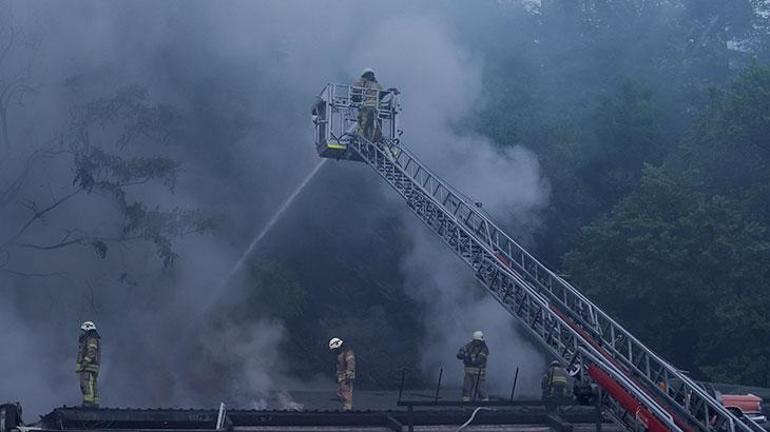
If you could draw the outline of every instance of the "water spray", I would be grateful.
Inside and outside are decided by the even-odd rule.
[[[259,233],[255,237],[240,257],[231,270],[218,286],[217,292],[221,292],[227,286],[230,281],[239,271],[258,244],[262,241],[280,219],[285,212],[304,189],[315,176],[328,159],[322,159],[305,178],[289,197],[285,200]]]

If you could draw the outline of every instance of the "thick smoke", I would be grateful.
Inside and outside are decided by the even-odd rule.
[[[402,104],[404,108],[400,126],[405,130],[404,141],[440,175],[445,175],[451,184],[484,204],[485,208],[496,215],[513,220],[517,228],[530,228],[536,225],[537,213],[547,201],[547,186],[541,176],[535,154],[520,146],[500,149],[483,136],[464,130],[462,122],[480,103],[482,59],[474,57],[453,40],[452,34],[438,18],[422,18],[402,17],[389,20],[373,30],[370,36],[360,43],[350,65],[371,64],[376,69],[386,87],[392,84],[403,90]],[[411,50],[402,50],[408,44]]]
[[[486,137],[465,132],[461,123],[480,103],[482,63],[453,39],[453,35],[439,17],[417,18],[403,16],[386,21],[361,42],[351,64],[371,64],[382,78],[384,86],[397,85],[402,91],[404,141],[427,165],[453,185],[483,205],[491,214],[506,221],[514,232],[525,238],[537,224],[537,214],[547,202],[548,189],[534,154],[520,146],[500,150]],[[542,357],[518,333],[511,316],[491,298],[485,295],[464,266],[432,233],[418,223],[411,214],[404,212],[404,224],[412,240],[412,248],[402,261],[407,290],[427,305],[426,335],[427,345],[423,354],[423,367],[431,373],[444,366],[450,383],[460,384],[462,364],[453,357],[460,346],[468,341],[472,332],[480,328],[485,332],[491,350],[489,384],[492,391],[503,394],[510,389],[515,367],[521,367],[520,389],[535,390]]]
[[[216,290],[252,236],[316,159],[308,142],[307,104],[327,73],[319,73],[318,84],[300,80],[315,59],[291,50],[278,44],[284,32],[298,48],[309,34],[294,34],[277,22],[270,26],[269,19],[294,15],[291,6],[264,5],[276,14],[247,3],[216,5],[200,2],[115,4],[76,2],[68,4],[18,3],[10,5],[16,13],[16,25],[42,41],[29,79],[38,86],[37,96],[11,112],[17,145],[6,159],[22,159],[65,126],[68,102],[62,89],[71,76],[86,82],[81,99],[107,96],[121,85],[137,83],[149,89],[154,102],[167,102],[192,111],[199,97],[248,125],[232,124],[248,132],[240,138],[213,136],[199,155],[190,144],[160,150],[178,157],[186,166],[173,196],[158,188],[142,188],[136,197],[165,206],[200,207],[210,213],[225,214],[231,227],[212,236],[181,239],[177,246],[183,257],[171,274],[163,274],[150,248],[140,245],[114,248],[107,260],[94,259],[93,254],[67,252],[13,257],[14,261],[66,275],[33,280],[3,274],[4,310],[0,317],[0,331],[18,347],[19,356],[2,357],[2,370],[24,372],[5,375],[1,397],[23,400],[27,413],[42,413],[59,404],[73,404],[79,400],[74,362],[78,322],[95,319],[104,337],[104,366],[101,371],[102,403],[109,406],[212,406],[219,399],[245,407],[264,397],[282,371],[276,366],[277,346],[282,339],[281,325],[265,321],[239,328],[228,321],[213,329],[208,325],[210,304],[235,296],[244,285],[242,279],[221,293]],[[80,224],[86,228],[102,222],[112,210],[110,204],[88,197],[61,208],[49,229]],[[49,195],[62,196],[72,176],[66,162],[32,173],[26,194],[43,202]],[[6,228],[17,227],[29,215],[13,214]],[[32,54],[20,49],[15,60],[22,61]],[[207,127],[218,127],[212,119],[202,118]],[[53,182],[52,190],[35,190]],[[223,170],[234,175],[216,176]],[[126,268],[127,278],[117,277]],[[107,233],[120,227],[104,227]]]
[[[110,406],[212,406],[221,400],[243,407],[263,407],[266,392],[297,385],[282,367],[277,348],[286,336],[280,323],[264,320],[243,327],[223,319],[211,325],[210,304],[234,301],[246,286],[238,277],[221,292],[216,289],[263,223],[317,162],[310,142],[309,103],[326,81],[351,81],[365,65],[374,67],[385,87],[398,86],[403,92],[405,141],[424,161],[458,187],[481,202],[488,211],[524,237],[537,223],[537,211],[545,204],[547,190],[534,155],[519,146],[501,151],[484,137],[464,132],[461,123],[479,101],[483,60],[463,50],[457,34],[432,6],[339,2],[130,2],[18,2],[1,5],[14,11],[15,21],[36,43],[15,53],[14,62],[34,61],[29,78],[37,90],[10,113],[14,145],[1,166],[15,166],[37,148],[43,148],[64,126],[73,96],[82,101],[108,95],[121,85],[137,83],[148,89],[152,102],[176,105],[201,124],[198,135],[160,150],[181,160],[185,166],[174,194],[149,186],[134,192],[137,197],[169,207],[197,207],[225,218],[216,235],[181,239],[176,245],[183,257],[172,272],[163,272],[151,248],[137,244],[113,248],[106,261],[82,250],[14,256],[15,261],[46,272],[62,272],[54,277],[24,278],[0,273],[0,336],[10,348],[0,359],[3,375],[0,399],[21,399],[29,418],[62,404],[74,404],[80,401],[74,367],[78,323],[85,319],[95,319],[103,335],[105,363],[100,376],[103,404]],[[491,386],[499,391],[509,386],[515,365],[535,369],[537,357],[517,335],[511,318],[476,287],[465,269],[407,213],[402,221],[414,244],[402,264],[407,291],[428,305],[424,367],[457,365],[453,354],[476,328],[486,331],[491,348]],[[65,206],[34,235],[42,237],[61,226],[96,226],[110,234],[121,227],[103,223],[114,210],[108,203],[85,196]],[[66,163],[40,161],[25,186],[25,197],[42,201],[67,192],[72,176]],[[1,213],[0,234],[4,237],[29,215],[21,212]],[[355,170],[340,163],[320,172],[317,182]],[[74,76],[81,86],[75,97],[66,88]],[[3,170],[2,181],[16,174]],[[312,212],[300,204],[295,211]]]

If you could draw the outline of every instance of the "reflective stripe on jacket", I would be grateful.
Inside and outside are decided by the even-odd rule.
[[[566,385],[568,382],[568,373],[564,368],[556,366],[558,367],[552,367],[549,373],[550,379],[550,385]]]
[[[565,369],[564,369],[560,367],[556,367],[553,371],[552,378],[552,383],[559,383],[566,384],[568,381],[568,375]]]
[[[362,78],[353,84],[354,87],[358,87],[362,89],[362,106],[367,107],[376,108],[378,105],[380,93],[383,89],[381,85],[377,81],[373,81]],[[354,93],[357,91],[354,88]]]
[[[487,361],[489,354],[488,347],[484,341],[473,340],[458,350],[457,358],[462,360],[465,367],[473,367],[483,369],[485,369],[487,365]]]
[[[348,347],[343,347],[341,352],[337,355],[337,375],[338,381],[355,379],[355,371],[356,367],[355,362],[355,355],[353,350]]]
[[[94,331],[90,331],[80,336],[78,354],[76,365],[76,370],[98,373],[100,364],[100,336]]]

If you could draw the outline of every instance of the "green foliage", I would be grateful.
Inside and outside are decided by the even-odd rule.
[[[588,223],[595,217],[608,211],[621,199],[636,187],[645,163],[657,164],[662,161],[668,141],[664,136],[661,115],[651,91],[637,82],[626,81],[617,88],[597,100],[595,108],[584,116],[578,124],[567,127],[554,127],[549,134],[541,135],[542,162],[552,186],[552,206],[545,212],[546,222],[541,239],[541,252],[548,261],[556,262],[582,226]]]
[[[543,228],[537,236],[537,253],[553,265],[561,259],[572,279],[642,338],[679,366],[714,379],[759,384],[770,383],[762,365],[770,360],[764,341],[768,340],[767,317],[770,306],[763,291],[770,284],[768,248],[770,217],[770,75],[766,66],[752,65],[752,61],[768,62],[768,2],[764,0],[717,1],[705,0],[622,0],[604,1],[544,0],[538,12],[539,26],[516,25],[516,32],[526,34],[532,45],[486,44],[486,103],[476,125],[502,145],[524,144],[536,151],[551,185],[551,204],[544,214]]]
[[[156,248],[156,253],[165,267],[170,267],[179,256],[173,246],[173,240],[191,234],[198,234],[206,232],[214,228],[216,224],[214,219],[199,210],[188,210],[175,207],[171,209],[163,210],[158,207],[148,208],[146,204],[139,201],[134,201],[122,208],[124,216],[123,234],[128,238],[139,238],[143,240],[152,242]]]
[[[737,371],[734,361],[741,361],[741,367],[747,371],[767,362],[770,357],[744,357],[745,349],[770,338],[770,328],[765,317],[770,306],[763,289],[770,279],[770,240],[767,227],[746,217],[739,204],[720,196],[709,197],[694,188],[689,178],[648,167],[638,189],[614,209],[611,216],[597,221],[584,229],[576,248],[565,256],[565,266],[572,279],[590,295],[615,314],[641,339],[648,342],[680,367],[708,374],[727,369]],[[763,385],[748,373],[728,376],[721,372],[719,378]]]
[[[706,378],[760,385],[770,384],[766,366],[770,357],[765,341],[770,340],[770,298],[766,295],[770,281],[770,231],[766,209],[769,177],[767,132],[770,127],[770,104],[766,99],[770,85],[770,69],[755,67],[748,70],[726,89],[713,92],[710,106],[692,127],[680,147],[663,167],[647,167],[637,189],[621,201],[608,216],[599,218],[583,229],[575,246],[564,258],[564,263],[573,280],[589,294],[614,313],[640,337],[681,367],[692,370]]]
[[[770,160],[770,122],[768,118],[770,111],[770,68],[754,66],[742,73],[734,83],[722,90],[712,90],[710,103],[706,112],[692,129],[683,146],[681,158],[683,164],[698,170],[706,186],[724,194],[733,194],[764,187],[770,183],[770,170],[767,165]]]
[[[121,193],[122,187],[145,183],[152,180],[159,180],[168,187],[173,189],[180,164],[169,157],[136,157],[126,158],[116,155],[106,153],[103,149],[96,147],[76,148],[74,154],[74,166],[76,174],[73,183],[79,188],[91,193],[94,188],[114,193]]]
[[[75,109],[65,139],[73,158],[75,175],[72,182],[75,187],[90,194],[97,193],[111,200],[123,216],[122,240],[141,239],[155,244],[156,252],[165,267],[170,267],[178,257],[173,247],[173,240],[192,233],[202,233],[214,227],[214,220],[197,210],[187,210],[176,207],[166,210],[129,197],[130,187],[157,181],[173,193],[181,163],[169,157],[155,155],[145,156],[125,155],[128,146],[134,145],[133,152],[143,152],[147,146],[154,147],[168,143],[175,135],[175,129],[183,115],[167,105],[153,105],[149,103],[147,91],[137,86],[128,86],[118,90],[112,97],[98,99]],[[106,258],[108,250],[107,243],[100,239],[89,239],[89,243],[99,257]],[[109,144],[114,150],[110,151],[105,144]]]
[[[583,164],[577,173],[601,204],[602,208],[608,208],[632,190],[639,180],[644,163],[659,163],[663,155],[665,140],[659,126],[659,113],[654,103],[651,91],[637,83],[626,80],[616,92],[608,97],[601,98],[594,112],[588,120],[587,125],[593,136],[588,138],[588,144],[584,145]]]
[[[154,198],[171,197],[182,164],[163,152],[162,146],[176,141],[185,118],[181,112],[169,106],[150,104],[147,91],[137,86],[128,86],[117,90],[113,95],[82,104],[76,80],[70,80],[69,87],[75,100],[69,120],[64,130],[51,145],[33,151],[22,163],[16,173],[0,180],[0,208],[9,222],[0,241],[0,253],[6,258],[0,265],[0,271],[20,277],[53,275],[57,273],[27,271],[29,256],[19,252],[50,253],[78,246],[91,250],[98,258],[105,259],[114,245],[132,241],[143,241],[151,243],[165,268],[172,266],[178,257],[174,247],[174,240],[189,234],[206,232],[214,226],[214,220],[196,209],[164,208],[147,200],[149,190]],[[85,203],[75,198],[88,197],[87,206],[91,212],[95,209],[102,227],[96,228],[86,225],[62,212],[63,207]],[[40,182],[47,183],[48,194],[41,194],[28,181],[33,171],[40,174]],[[71,167],[72,177],[67,180],[61,166]]]
[[[177,134],[181,131],[182,113],[170,105],[149,103],[149,92],[144,88],[138,85],[130,85],[117,89],[113,96],[100,98],[77,107],[74,111],[70,126],[70,131],[79,144],[89,144],[89,129],[96,127],[103,129],[115,128],[116,136],[114,143],[118,148],[142,140],[146,140],[153,144],[167,144]]]

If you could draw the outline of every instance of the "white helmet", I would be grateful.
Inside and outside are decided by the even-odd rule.
[[[484,336],[482,331],[475,331],[472,336],[472,339],[475,340],[482,341],[484,340]]]
[[[96,327],[93,321],[84,321],[81,325],[81,330],[85,331],[96,330]]]
[[[341,339],[334,337],[336,338],[332,338],[329,342],[329,349],[332,350],[339,348],[343,345],[343,341]]]
[[[361,74],[362,77],[367,74],[371,73],[373,76],[375,73],[375,72],[372,68],[368,67],[367,67],[365,68],[364,68]]]

